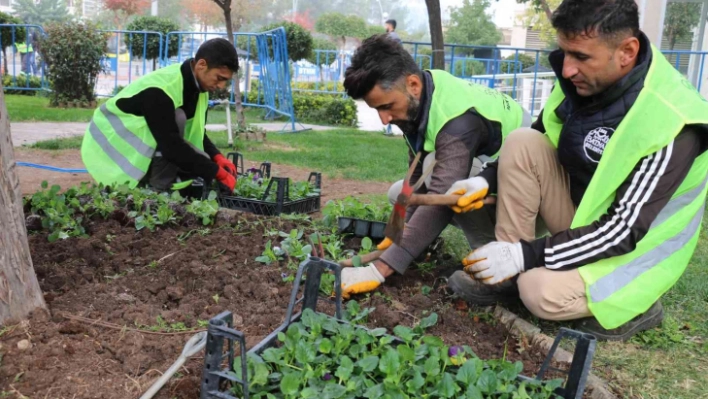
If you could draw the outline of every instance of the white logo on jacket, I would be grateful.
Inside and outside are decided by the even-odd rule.
[[[593,162],[599,163],[607,143],[610,139],[615,130],[613,128],[605,127],[599,127],[590,131],[585,138],[583,147],[586,157]]]

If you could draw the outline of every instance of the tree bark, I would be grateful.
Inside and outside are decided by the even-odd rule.
[[[234,98],[237,124],[239,128],[245,127],[245,116],[242,101],[242,95],[240,89],[240,80],[237,72],[236,74],[234,87]],[[234,34],[231,13],[231,8],[232,0],[214,0],[216,4],[221,7],[224,13],[226,29],[229,42],[236,47],[236,43],[234,40]]]
[[[0,325],[25,319],[34,311],[38,309],[47,310],[46,305],[33,268],[27,237],[27,233],[18,176],[15,172],[14,152],[10,132],[10,126],[1,83],[0,84],[0,227],[0,292]]]
[[[539,4],[547,17],[548,21],[550,22],[552,19],[552,15],[553,13],[548,4],[546,0],[538,0]]]
[[[438,0],[425,0],[428,12],[432,47],[433,69],[445,70],[444,42],[443,38],[441,14],[440,1]]]

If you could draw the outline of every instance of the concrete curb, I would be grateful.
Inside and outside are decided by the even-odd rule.
[[[554,341],[554,339],[543,333],[539,328],[524,320],[512,312],[501,306],[497,306],[493,310],[494,317],[500,322],[516,337],[520,339],[523,337],[536,349],[540,351],[544,354],[548,354]],[[591,399],[619,399],[612,392],[605,381],[590,373],[587,380],[586,387],[592,389]],[[569,366],[572,361],[572,354],[564,349],[558,348],[554,356],[554,360]]]

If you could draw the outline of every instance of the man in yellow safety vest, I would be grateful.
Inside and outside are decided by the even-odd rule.
[[[466,270],[456,272],[449,280],[450,288],[468,301],[481,304],[518,297],[536,317],[551,320],[578,320],[576,328],[607,340],[625,340],[638,332],[658,325],[664,316],[659,298],[676,283],[686,268],[696,246],[705,205],[708,170],[707,137],[708,103],[666,59],[639,29],[637,5],[634,0],[564,0],[553,14],[552,23],[557,32],[559,49],[548,57],[558,80],[540,116],[531,129],[513,131],[502,146],[498,162],[489,165],[479,176],[455,183],[448,192],[462,194],[457,210],[477,209],[486,193],[497,193],[496,241],[473,252],[463,262]],[[533,232],[539,215],[552,235],[537,239]]]

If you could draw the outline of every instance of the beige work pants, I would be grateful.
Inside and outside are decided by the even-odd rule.
[[[535,239],[537,220],[539,215],[551,235],[570,228],[576,210],[570,196],[568,175],[560,164],[556,150],[546,136],[530,128],[520,128],[511,133],[504,143],[499,156],[498,177],[498,193],[495,234],[498,241],[517,242],[521,239],[531,241]],[[587,303],[585,285],[577,269],[566,271],[555,271],[540,267],[522,273],[518,279],[518,286],[521,298],[525,306],[537,317],[548,320],[571,320],[591,316]]]

